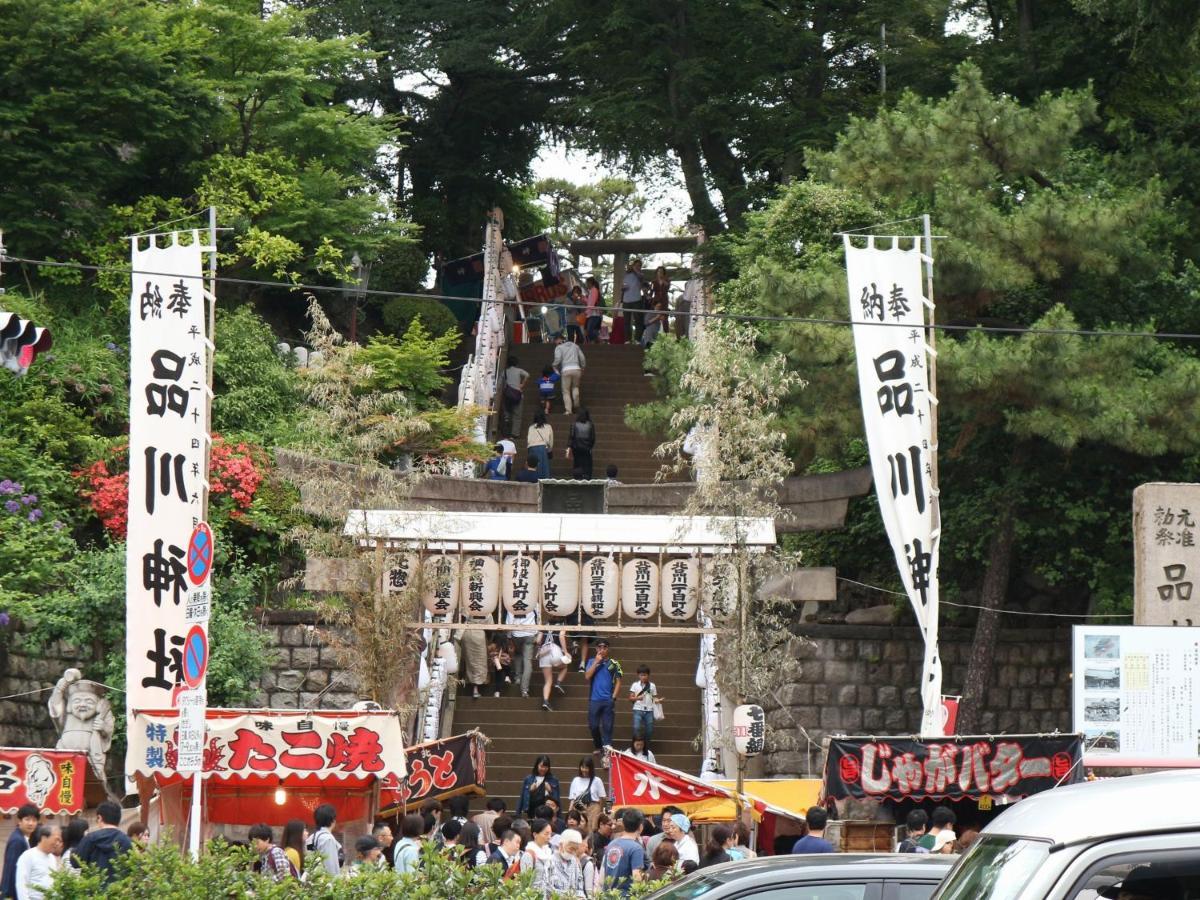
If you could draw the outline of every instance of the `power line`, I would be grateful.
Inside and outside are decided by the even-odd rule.
[[[1038,617],[1047,617],[1081,619],[1132,618],[1132,614],[1081,614],[1042,612],[1015,610],[1001,608],[997,609],[976,604],[968,604],[939,599],[939,605],[980,610],[991,610],[998,613]],[[901,592],[839,576],[836,580],[884,593],[907,598],[907,594]]]
[[[996,334],[1136,338],[1143,339],[1200,341],[1200,333],[1158,332],[1123,330],[1036,328],[1021,326],[1007,326],[927,324],[923,327],[947,333],[963,333],[976,332]],[[688,317],[756,323],[786,323],[833,326],[850,326],[858,324],[849,319],[787,315],[772,315],[717,312],[668,311],[664,314],[671,318]],[[88,264],[7,256],[3,256],[0,261],[20,263],[42,267],[172,278],[180,277],[180,273],[147,271],[126,266]],[[238,285],[345,295],[349,288],[336,286],[216,276],[216,282]],[[483,298],[424,293],[355,288],[353,292],[361,296],[374,296],[384,298],[402,298],[433,301],[452,301],[482,304]],[[497,299],[497,303],[507,306],[535,306],[546,305],[536,301]],[[871,322],[872,327],[894,327],[912,329],[912,324],[889,322]],[[553,305],[581,312],[587,311],[587,306],[554,301]]]

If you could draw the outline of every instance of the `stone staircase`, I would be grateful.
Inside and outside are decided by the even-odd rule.
[[[581,346],[587,362],[580,389],[582,405],[588,409],[596,428],[593,478],[603,478],[608,464],[618,465],[620,482],[627,484],[653,483],[662,463],[652,454],[664,437],[648,437],[625,426],[625,407],[647,403],[657,398],[651,380],[643,374],[644,351],[637,345],[594,344]],[[519,357],[521,367],[530,373],[524,399],[521,426],[514,435],[518,447],[517,464],[522,466],[526,455],[526,437],[534,414],[541,408],[537,385],[543,368],[552,363],[555,345],[535,343],[511,346],[510,353]],[[571,463],[564,454],[573,417],[565,414],[560,396],[555,398],[549,421],[554,433],[555,448],[551,466],[552,478],[571,477]]]
[[[592,742],[587,726],[588,684],[577,668],[577,657],[565,682],[566,696],[553,692],[551,713],[540,709],[542,680],[540,669],[532,675],[529,699],[521,698],[518,685],[509,686],[499,699],[488,693],[476,701],[461,687],[457,693],[451,732],[457,734],[477,728],[491,739],[487,749],[487,795],[502,798],[514,810],[524,777],[530,773],[535,756],[545,753],[551,757],[554,774],[559,778],[564,796],[582,758],[591,752]],[[628,749],[632,732],[631,705],[626,698],[628,685],[635,681],[637,665],[645,664],[651,667],[651,677],[665,701],[666,718],[656,724],[652,748],[658,762],[698,776],[702,754],[692,745],[701,728],[700,691],[695,684],[700,635],[683,634],[624,635],[615,630],[609,634],[612,658],[619,660],[625,672],[616,709],[613,746]],[[607,769],[596,769],[608,788]],[[473,807],[482,808],[484,799],[475,797]]]

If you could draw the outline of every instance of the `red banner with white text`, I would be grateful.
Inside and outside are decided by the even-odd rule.
[[[43,815],[78,814],[84,807],[85,781],[88,769],[86,754],[69,751],[17,748],[0,748],[0,814],[12,815],[26,802],[37,806]]]

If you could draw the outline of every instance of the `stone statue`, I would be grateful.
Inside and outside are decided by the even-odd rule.
[[[83,680],[80,670],[69,667],[55,685],[48,702],[50,715],[60,733],[56,748],[85,752],[97,777],[104,783],[106,757],[111,745],[115,724],[114,715],[102,687],[94,682]]]

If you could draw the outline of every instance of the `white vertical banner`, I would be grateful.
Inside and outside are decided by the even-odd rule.
[[[197,694],[189,703],[202,709],[208,658],[206,597],[192,597],[195,589],[207,590],[207,569],[188,548],[200,523],[207,489],[207,378],[209,359],[201,232],[190,231],[190,244],[181,245],[179,232],[132,239],[132,287],[130,305],[130,358],[129,490],[126,585],[127,602],[126,681],[128,709],[163,709],[175,706],[180,691],[188,687]],[[133,760],[127,771],[146,761]],[[209,568],[212,548],[209,532]]]
[[[900,249],[896,238],[844,235],[850,308],[863,415],[876,491],[886,529],[905,588],[921,628],[926,645],[921,690],[923,708],[922,735],[941,736],[941,666],[937,645],[940,518],[937,493],[932,482],[936,446],[930,413],[935,403],[927,377],[931,351],[925,339],[926,307],[932,308],[922,289],[922,256],[916,236],[911,239],[911,249]],[[866,241],[866,247],[855,247],[851,240]],[[876,246],[876,240],[888,243],[886,249]]]

